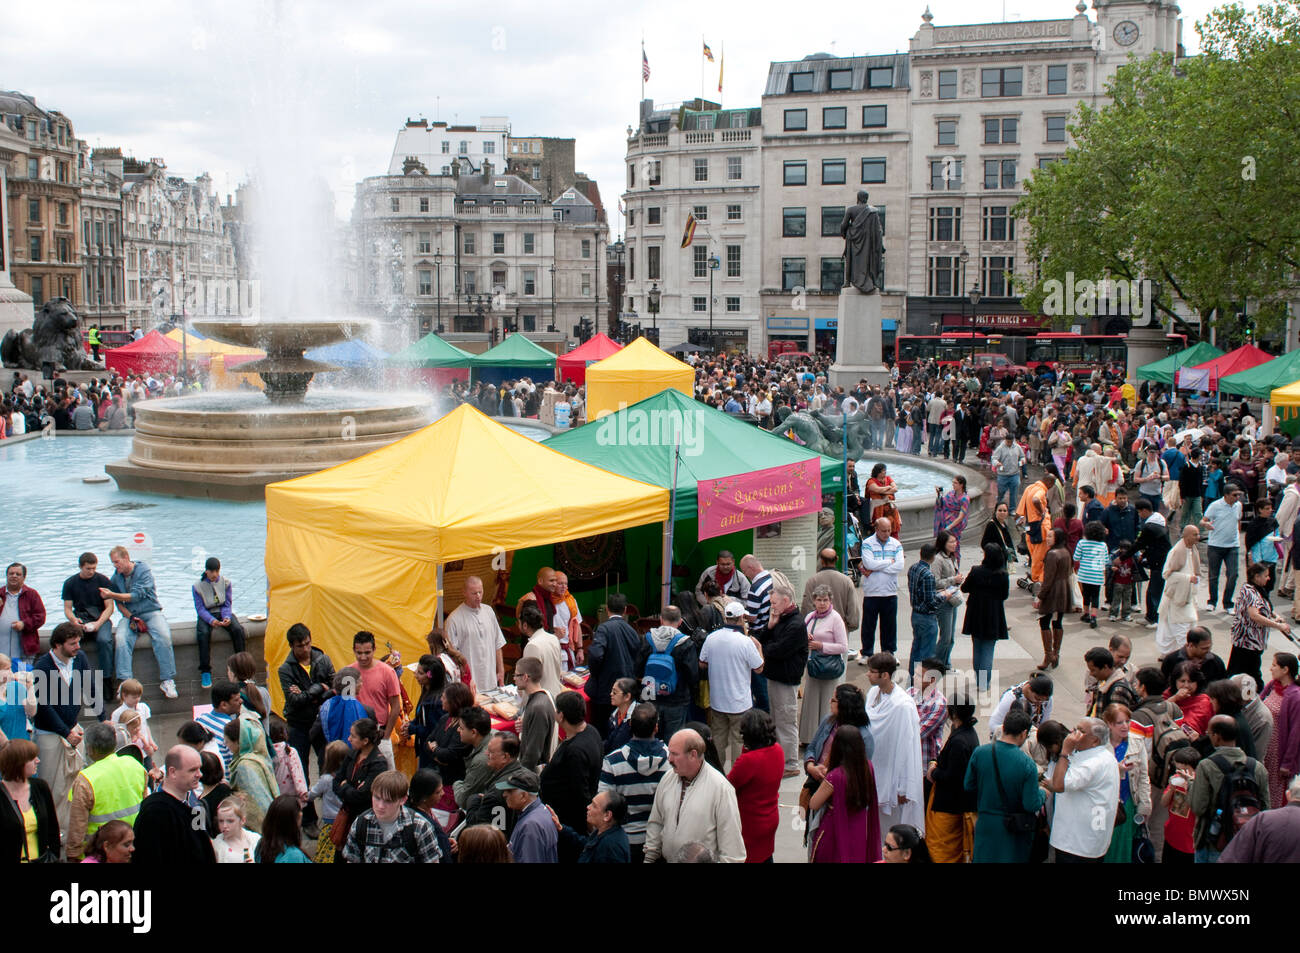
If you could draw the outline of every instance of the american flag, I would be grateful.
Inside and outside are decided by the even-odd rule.
[[[642,66],[643,82],[648,80],[650,77],[650,69],[647,56],[643,47],[643,61]]]

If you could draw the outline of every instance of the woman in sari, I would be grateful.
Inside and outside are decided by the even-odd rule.
[[[873,524],[879,518],[889,519],[891,526],[891,536],[898,538],[901,531],[901,518],[894,501],[898,488],[895,480],[886,474],[886,465],[881,462],[873,466],[872,473],[866,484],[867,499],[872,504],[871,520]]]
[[[810,861],[814,863],[874,863],[882,859],[875,777],[857,728],[846,725],[837,729],[833,738],[826,777],[810,800],[810,809],[814,812],[823,811],[812,842]]]
[[[266,737],[255,718],[241,717],[232,720],[226,724],[224,731],[228,746],[235,754],[228,773],[232,791],[245,795],[247,813],[245,825],[248,829],[260,834],[265,813],[279,791],[266,744]]]
[[[1110,742],[1119,767],[1121,783],[1115,823],[1109,848],[1104,858],[1105,863],[1132,863],[1134,842],[1140,825],[1150,816],[1152,809],[1148,762],[1144,747],[1134,747],[1129,735],[1131,712],[1124,704],[1112,703],[1100,714],[1110,731]]]
[[[910,402],[906,402],[899,408],[896,421],[895,450],[901,453],[909,453],[912,445],[912,431],[909,420]]]
[[[942,532],[948,532],[956,541],[955,556],[956,562],[960,564],[960,538],[966,527],[969,513],[970,499],[967,493],[967,479],[963,476],[957,475],[952,478],[952,489],[946,494],[939,495],[934,518],[934,529],[936,536]]]

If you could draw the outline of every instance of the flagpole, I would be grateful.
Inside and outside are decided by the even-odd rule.
[[[645,102],[644,101],[645,97],[644,93],[645,89],[645,72],[644,65],[646,61],[644,42],[644,36],[643,34],[642,43],[642,48],[643,58],[640,71],[641,79],[641,93],[640,102]],[[640,110],[640,103],[638,105],[638,110]]]
[[[701,34],[701,45],[700,49],[701,63],[701,100],[705,99],[705,57],[703,53],[705,42],[704,34]]]

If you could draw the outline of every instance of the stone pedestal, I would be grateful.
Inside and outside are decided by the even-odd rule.
[[[832,387],[843,386],[847,390],[863,378],[873,384],[886,384],[889,379],[889,372],[882,361],[882,296],[879,291],[865,295],[851,285],[844,287],[839,298],[836,359],[830,370],[829,383]]]
[[[1136,387],[1140,385],[1135,376],[1139,367],[1160,360],[1171,353],[1171,340],[1167,338],[1163,326],[1157,324],[1149,327],[1135,327],[1130,330],[1126,338],[1127,356],[1126,381]]]

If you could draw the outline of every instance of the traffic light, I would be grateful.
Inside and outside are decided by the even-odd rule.
[[[491,330],[491,340],[493,344],[497,343],[499,339],[500,335],[499,329],[494,326]]]

